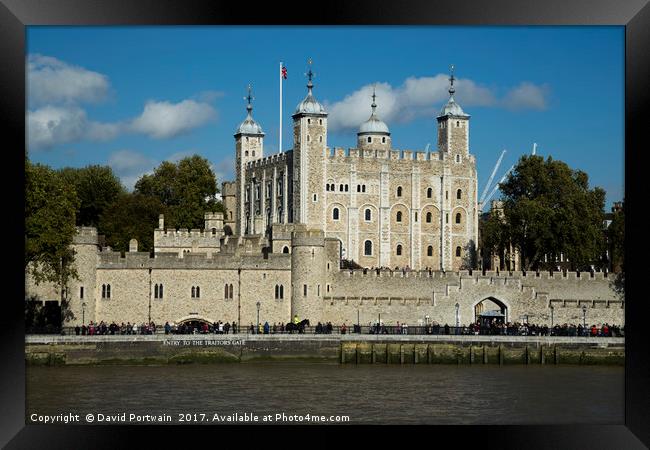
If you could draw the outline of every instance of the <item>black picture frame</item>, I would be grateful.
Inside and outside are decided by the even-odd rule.
[[[5,129],[5,151],[9,176],[2,176],[9,208],[5,215],[5,241],[17,243],[13,254],[19,255],[23,221],[16,220],[24,210],[23,191],[15,193],[24,173],[24,158],[17,149],[25,145],[25,27],[31,25],[422,25],[625,25],[625,187],[626,231],[626,289],[628,299],[626,310],[625,425],[606,426],[583,424],[578,416],[575,423],[557,426],[503,426],[423,427],[394,434],[404,445],[418,445],[412,439],[415,432],[425,439],[422,445],[441,445],[448,437],[454,446],[513,448],[587,448],[630,449],[650,446],[650,397],[647,313],[647,302],[643,303],[641,246],[632,243],[643,242],[641,221],[645,209],[642,202],[644,173],[640,155],[648,149],[647,114],[650,97],[650,6],[646,0],[550,0],[535,2],[515,0],[473,1],[469,0],[400,2],[383,0],[343,1],[298,4],[286,2],[245,3],[202,0],[48,0],[0,0],[0,83],[1,101],[0,116]],[[172,437],[199,443],[198,433],[205,431],[223,436],[229,430],[235,438],[255,446],[286,437],[305,440],[303,446],[326,438],[334,445],[344,445],[321,428],[311,428],[308,437],[299,438],[286,427],[267,427],[263,436],[251,437],[246,427],[153,427],[99,426],[61,426],[25,425],[24,313],[20,296],[24,294],[24,275],[17,264],[8,264],[4,272],[12,288],[4,299],[2,351],[3,363],[0,445],[10,448],[120,448],[138,445],[159,445]],[[381,445],[384,433],[394,433],[393,427],[368,427],[372,433],[365,445]],[[144,443],[136,443],[134,434],[144,434]],[[213,438],[205,436],[205,444],[213,445]],[[268,430],[274,437],[265,437]],[[219,445],[229,445],[220,439]]]

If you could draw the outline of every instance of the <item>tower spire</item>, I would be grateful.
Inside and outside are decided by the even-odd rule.
[[[449,77],[450,82],[450,86],[448,91],[450,95],[450,97],[453,97],[453,95],[455,92],[455,90],[453,86],[455,78],[454,75],[454,66],[453,63],[450,67],[450,79]]]
[[[308,87],[308,95],[312,95],[312,91],[313,85],[312,78],[313,78],[315,74],[313,73],[311,68],[312,64],[312,59],[308,57],[308,70],[306,74],[305,75],[307,76],[308,80],[307,89]]]
[[[247,106],[246,108],[249,116],[251,116],[252,110],[253,109],[252,104],[252,100],[254,100],[254,98],[252,95],[252,86],[249,82],[248,87],[248,95],[243,99],[247,100]]]
[[[371,105],[372,109],[372,115],[376,114],[375,113],[375,110],[377,106],[376,103],[376,87],[373,83],[373,93],[372,97],[373,101]]]

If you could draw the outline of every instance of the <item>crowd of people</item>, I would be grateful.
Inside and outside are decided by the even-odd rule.
[[[135,323],[131,324],[130,322],[124,323],[123,322],[119,325],[114,322],[108,324],[103,321],[95,324],[92,320],[89,325],[75,326],[74,330],[76,335],[135,335],[156,334],[156,324],[153,322],[148,323],[143,322],[139,325]]]
[[[607,323],[588,326],[569,324],[550,326],[516,322],[503,322],[494,320],[491,322],[477,322],[456,327],[447,324],[441,325],[437,323],[409,327],[407,323],[398,322],[394,325],[387,325],[382,322],[368,323],[367,327],[353,323],[351,331],[345,323],[339,326],[334,326],[331,321],[318,323],[313,327],[304,328],[305,332],[317,334],[347,333],[390,334],[472,335],[536,336],[613,337],[624,337],[624,327]],[[164,331],[165,334],[236,334],[240,331],[235,320],[231,323],[219,321],[213,322],[171,324],[167,321],[163,327],[157,326],[154,322],[137,324],[128,322],[119,324],[102,322],[96,323],[91,321],[89,325],[76,326],[74,330],[76,335],[149,335]],[[270,324],[266,322],[255,326],[252,322],[245,332],[251,334],[278,334],[291,332],[284,322]]]

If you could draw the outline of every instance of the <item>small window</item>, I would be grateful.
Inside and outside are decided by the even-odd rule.
[[[362,192],[364,192],[365,194],[366,190],[366,185],[362,185]]]
[[[446,213],[445,218],[445,222],[448,223],[449,223],[449,215],[450,214]]]
[[[402,212],[400,211],[398,211],[396,215],[396,221],[398,222],[402,222]]]
[[[386,137],[382,137],[382,143],[386,143]]]
[[[245,156],[249,156],[249,153],[247,149],[245,152]]]
[[[340,192],[343,192],[344,189],[343,184],[340,184],[339,189]]]
[[[229,286],[229,298],[232,299],[233,299],[233,286],[231,283]]]
[[[307,135],[307,142],[310,142],[310,137],[311,136]]]
[[[191,288],[191,298],[195,298],[196,297],[196,293],[195,288],[193,285]]]
[[[154,298],[157,299],[158,297],[158,284],[155,284],[154,289]]]
[[[279,298],[282,299],[284,298],[283,293],[283,285],[280,285],[279,290]]]
[[[163,298],[163,286],[161,283],[159,286],[159,298]]]
[[[367,256],[371,256],[372,254],[372,241],[368,240],[366,240],[364,244],[364,255]]]
[[[357,192],[361,192],[361,185],[357,185]]]
[[[110,284],[107,284],[106,289],[106,298],[111,298],[111,288]]]
[[[460,125],[460,121],[457,121],[456,124],[457,127],[461,126]]]
[[[319,119],[319,125],[322,125],[323,123],[322,119]]]
[[[427,198],[432,198],[432,188],[428,188],[427,191]]]
[[[333,220],[339,220],[339,210],[338,208],[334,208],[333,211]]]
[[[461,199],[462,197],[462,193],[461,189],[458,189],[457,192],[457,196],[456,194],[457,199]]]
[[[275,299],[279,299],[279,285],[275,285]]]
[[[417,210],[414,214],[414,221],[417,222],[418,220],[418,214]]]
[[[308,287],[305,283],[305,285],[303,285],[303,295],[306,296],[307,296],[308,291]]]
[[[460,257],[461,255],[462,250],[460,246],[457,246],[456,249],[456,257]]]
[[[460,224],[461,222],[461,213],[457,213],[455,217],[455,222],[456,224]]]
[[[345,192],[348,192],[349,188],[348,190],[348,186],[346,183],[345,188]]]
[[[285,254],[288,254],[289,252],[289,250],[287,246],[285,246],[284,245],[283,250],[282,252]]]
[[[368,137],[367,140],[368,143],[371,143],[372,139],[371,137]]]
[[[227,284],[226,283],[224,290],[224,299],[228,299],[229,297],[229,293],[230,293],[229,289],[229,285]]]
[[[400,185],[397,189],[397,194],[396,192],[397,197],[402,197],[402,188]]]
[[[316,202],[317,200],[317,194],[314,194],[313,197],[313,201]]]
[[[431,257],[432,255],[433,257],[433,248],[432,246],[428,246],[427,249],[427,256]]]
[[[82,285],[80,288],[80,299],[83,299],[84,297],[84,288]]]
[[[445,191],[445,198],[448,199],[448,191]]]
[[[397,256],[401,256],[402,254],[402,245],[397,245],[396,252]]]
[[[367,221],[371,221],[371,211],[370,209],[366,209],[365,212],[365,220]]]
[[[311,120],[309,117],[307,120],[308,125],[309,124],[311,124]]]
[[[102,287],[102,293],[101,297],[104,298],[106,298],[106,285],[103,284]]]
[[[461,159],[460,155],[456,155],[456,162],[459,163],[460,163]]]
[[[317,296],[320,296],[320,285],[321,284],[317,285]]]
[[[427,212],[426,217],[426,223],[431,223],[432,221],[432,214],[431,212]]]
[[[319,142],[323,143],[321,142],[323,142],[323,137],[321,136],[319,136]]]

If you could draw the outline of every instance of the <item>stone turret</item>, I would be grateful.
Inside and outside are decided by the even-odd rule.
[[[292,236],[292,244],[291,259],[292,263],[291,280],[292,285],[291,316],[298,315],[300,320],[307,319],[313,324],[323,320],[323,299],[326,282],[326,255],[324,234],[322,230],[313,230],[303,226],[297,226]]]

